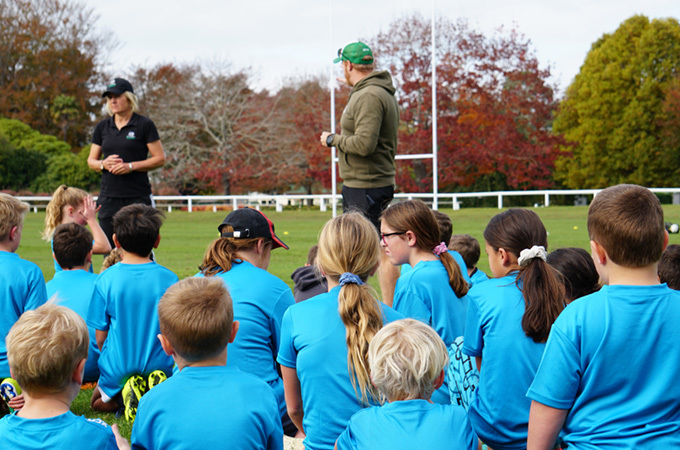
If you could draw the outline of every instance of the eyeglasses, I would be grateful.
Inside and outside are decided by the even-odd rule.
[[[386,245],[387,245],[386,237],[397,235],[402,235],[407,233],[405,232],[394,232],[392,233],[388,233],[386,234],[382,233],[380,234],[382,242]]]

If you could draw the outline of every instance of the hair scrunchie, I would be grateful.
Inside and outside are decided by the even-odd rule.
[[[359,276],[349,272],[345,272],[340,276],[339,283],[340,286],[344,286],[346,284],[352,284],[363,285],[365,284],[361,279]]]
[[[442,242],[434,248],[433,253],[438,256],[448,251],[447,245],[443,242]]]
[[[528,265],[533,259],[538,257],[544,261],[546,261],[547,256],[547,252],[543,246],[532,246],[531,249],[525,249],[521,251],[518,259],[518,263],[520,267],[524,267]]]

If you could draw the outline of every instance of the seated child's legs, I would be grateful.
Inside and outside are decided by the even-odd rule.
[[[91,400],[91,405],[92,409],[96,411],[107,412],[115,412],[121,408],[122,402],[119,403],[117,397],[111,398],[102,392],[98,384],[94,388]]]
[[[450,361],[447,370],[448,385],[451,397],[451,403],[462,406],[467,410],[473,398],[474,392],[479,383],[479,373],[472,358],[462,353],[463,341],[463,337],[461,336],[454,340],[448,349],[449,357]]]

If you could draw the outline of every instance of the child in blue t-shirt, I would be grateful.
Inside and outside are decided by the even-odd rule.
[[[373,224],[358,212],[349,212],[328,221],[320,234],[317,264],[327,280],[330,291],[294,305],[287,310],[283,319],[278,361],[281,365],[288,413],[297,427],[306,434],[304,445],[307,450],[332,449],[337,438],[347,426],[347,422],[356,411],[370,404],[375,398],[369,375],[366,355],[371,338],[385,324],[404,317],[378,300],[373,289],[365,282],[376,271],[380,255],[379,239]]]
[[[0,420],[0,447],[21,450],[42,449],[46,448],[70,450],[84,448],[109,449],[130,448],[126,440],[120,436],[116,425],[111,428],[99,419],[88,419],[75,415],[69,410],[71,403],[80,391],[88,350],[89,340],[86,324],[78,314],[67,308],[50,302],[35,310],[24,313],[12,328],[7,337],[8,354],[12,373],[22,390],[25,403],[22,409]]]
[[[163,352],[157,336],[160,332],[158,324],[157,308],[158,302],[167,289],[179,279],[175,274],[150,259],[151,250],[158,247],[163,213],[149,206],[138,203],[122,208],[114,217],[114,243],[123,251],[123,261],[109,268],[98,276],[88,314],[88,324],[96,329],[96,341],[101,350],[99,362],[100,377],[91,401],[93,409],[103,411],[115,411],[124,406],[126,419],[133,422],[138,401],[147,389],[170,375],[173,363],[171,358]]]
[[[391,263],[397,265],[408,264],[413,268],[398,278],[395,290],[393,308],[405,316],[420,320],[432,326],[447,345],[463,334],[467,307],[467,298],[468,284],[460,267],[448,252],[447,243],[440,240],[440,229],[434,213],[424,202],[417,200],[409,200],[391,206],[383,212],[381,219],[381,242]],[[448,384],[444,382],[444,386],[433,395],[433,401],[446,404],[450,403]]]
[[[267,383],[255,376],[227,366],[227,346],[233,342],[239,328],[239,322],[234,320],[231,297],[220,278],[209,277],[205,278],[193,277],[181,281],[169,288],[159,302],[158,311],[161,334],[159,338],[165,352],[173,357],[180,372],[147,393],[141,400],[132,432],[132,446],[136,449],[209,449],[229,447],[243,449],[283,449],[283,436],[277,401],[274,392]]]
[[[475,432],[484,443],[495,450],[526,448],[530,401],[525,397],[526,391],[533,380],[552,324],[564,307],[564,290],[553,268],[546,263],[547,232],[538,215],[528,209],[510,209],[492,217],[484,232],[485,245],[491,271],[495,278],[473,286],[468,295],[468,311],[462,353],[474,358],[476,367],[479,371],[479,383],[468,406],[468,416]]]
[[[557,249],[548,254],[546,261],[557,271],[560,281],[564,285],[565,295],[565,302],[567,305],[578,298],[594,293],[600,289],[599,277],[592,258],[588,252],[582,248],[570,247]]]
[[[662,255],[658,267],[658,271],[659,281],[662,283],[666,283],[671,289],[680,290],[680,245],[676,244],[672,244],[667,246]]]
[[[467,273],[470,278],[470,283],[471,287],[489,279],[487,275],[477,267],[481,252],[479,242],[473,236],[466,234],[458,234],[452,236],[449,242],[449,249],[456,251],[460,254],[465,263]]]
[[[429,401],[434,391],[442,385],[445,377],[444,369],[448,360],[447,349],[440,337],[431,327],[413,319],[401,319],[386,325],[373,338],[369,346],[368,357],[372,382],[378,392],[388,402],[382,406],[364,409],[354,414],[350,420],[347,428],[339,437],[336,444],[337,449],[387,449],[446,448],[474,450],[478,448],[478,440],[471,427],[464,408],[456,405],[440,405]]]
[[[92,252],[92,234],[84,227],[75,223],[71,223],[58,226],[54,232],[53,239],[53,251],[55,260],[63,270],[56,272],[54,276],[46,285],[48,298],[56,297],[58,303],[75,311],[85,320],[87,317],[97,275],[88,271],[91,266]],[[90,343],[87,362],[85,366],[84,382],[96,382],[99,377],[99,371],[98,362],[100,351],[96,341],[94,328],[89,327]]]
[[[198,276],[213,276],[221,278],[228,288],[232,299],[235,319],[240,323],[239,339],[230,347],[229,365],[256,376],[267,382],[277,395],[284,432],[289,436],[294,436],[298,431],[286,413],[283,382],[278,372],[275,358],[278,351],[282,317],[288,308],[295,303],[291,289],[280,279],[267,271],[273,249],[279,248],[288,249],[287,245],[276,236],[274,224],[261,212],[251,208],[242,208],[231,212],[218,227],[220,237],[211,243],[205,254]]]
[[[24,216],[29,209],[29,205],[7,194],[0,193],[0,380],[10,377],[5,340],[7,333],[23,312],[34,309],[46,302],[45,282],[41,271],[37,265],[21,258],[16,253],[21,240]],[[5,410],[5,403],[0,399],[0,411]],[[19,407],[18,403],[10,403],[11,408]]]
[[[597,292],[572,302],[557,319],[551,330],[541,362],[527,395],[532,401],[529,428],[528,449],[552,449],[558,435],[567,443],[569,449],[598,448],[659,449],[680,448],[680,384],[677,377],[680,372],[680,293],[659,282],[657,276],[657,264],[668,241],[668,235],[664,228],[663,209],[656,195],[644,187],[633,185],[617,185],[598,192],[589,207],[587,223],[592,257],[596,268],[605,285]]]

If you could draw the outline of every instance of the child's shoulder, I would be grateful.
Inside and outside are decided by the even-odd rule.
[[[0,265],[7,265],[12,267],[13,273],[21,272],[24,273],[39,273],[42,277],[42,272],[38,265],[33,262],[26,259],[21,258],[18,254],[4,251],[0,251]]]

